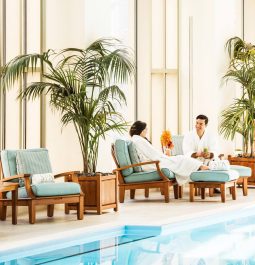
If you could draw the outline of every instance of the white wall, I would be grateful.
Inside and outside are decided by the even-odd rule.
[[[139,0],[138,6],[138,118],[147,122],[150,129],[150,137],[154,145],[159,146],[159,138],[163,129],[170,129],[173,134],[186,132],[194,127],[195,116],[203,113],[209,117],[209,129],[217,133],[221,110],[229,104],[236,95],[236,87],[231,83],[227,86],[222,84],[222,77],[227,70],[228,58],[224,48],[226,42],[230,37],[242,35],[242,0],[179,0],[179,10],[176,2],[167,0],[153,1]],[[220,139],[220,151],[226,153],[232,153],[236,144]],[[179,22],[179,38],[177,43],[175,39],[177,33],[169,25],[169,10],[164,14],[164,5],[171,6],[171,15],[172,23],[177,27]],[[179,71],[179,92],[177,75],[169,74],[164,82],[163,72],[168,70]],[[178,114],[178,92],[180,97]],[[179,56],[173,56],[172,49]],[[164,113],[164,105],[166,101],[166,113]],[[168,36],[164,39],[164,30]],[[179,41],[179,50],[175,47]],[[162,56],[166,56],[166,65]],[[174,19],[179,15],[178,22]],[[167,90],[164,95],[164,85]]]
[[[159,146],[159,136],[165,125],[174,133],[178,133],[183,133],[192,128],[196,115],[203,113],[209,116],[210,122],[210,129],[217,133],[220,111],[226,107],[238,93],[238,89],[234,84],[222,85],[222,77],[227,70],[228,58],[224,48],[227,39],[233,36],[242,36],[242,0],[179,0],[179,11],[176,0],[165,0],[167,10],[165,23],[162,16],[164,1],[148,0],[138,0],[137,34],[138,72],[137,80],[138,84],[138,118],[147,122],[151,129],[150,134],[155,144]],[[93,40],[99,37],[113,36],[121,39],[127,45],[134,49],[134,0],[75,0],[70,5],[70,0],[62,0],[59,6],[59,0],[46,0],[46,15],[45,48],[60,49],[68,47],[84,47]],[[61,130],[60,116],[47,107],[46,114],[46,145],[49,149],[53,167],[55,172],[82,169],[82,160],[78,140],[73,127],[69,126]],[[19,28],[20,19],[19,5],[17,0],[7,0],[7,61],[20,52]],[[19,117],[20,107],[16,99],[16,90],[7,93],[7,131],[6,148],[18,148],[20,144],[20,126]],[[28,104],[28,147],[36,147],[39,143],[38,102]],[[255,4],[254,0],[245,0],[245,39],[254,43],[255,39],[253,26],[255,22],[254,14]],[[114,167],[110,152],[111,137],[100,144],[98,171],[110,171]],[[33,27],[34,15],[28,21],[28,51],[35,51],[39,50],[38,37],[38,20],[35,21]],[[131,123],[134,119],[134,86],[125,87],[128,100],[128,108],[123,108],[123,112]],[[220,139],[221,151],[226,154],[232,152],[235,147],[240,147],[240,141],[233,143]],[[38,14],[38,6],[34,1],[28,0],[30,13]],[[168,71],[166,80],[162,80],[162,71]],[[178,110],[178,92],[180,96],[180,114]],[[167,102],[166,114],[164,113],[163,101]],[[162,88],[165,83],[166,87],[166,99]],[[162,49],[165,49],[166,58],[163,57]],[[193,95],[188,89],[193,85]],[[179,22],[179,36],[176,30]],[[179,93],[178,90],[178,70],[179,72]],[[167,34],[164,41],[164,30]],[[13,42],[13,36],[18,40]],[[176,48],[179,41],[179,50]]]
[[[60,5],[58,0],[46,0],[45,35],[45,39],[44,50],[53,49],[58,51],[68,47],[76,47],[81,48],[85,47],[85,8],[83,0],[78,0],[74,1],[70,4],[70,0],[63,0]],[[49,105],[47,99],[46,108],[46,147],[48,148],[54,172],[59,172],[75,170],[82,170],[82,157],[77,136],[74,128],[71,124],[62,129],[62,125],[60,121],[61,117],[58,112],[53,112]]]
[[[242,26],[241,1],[234,1],[230,0],[226,1],[209,0],[205,1],[201,0],[182,0],[180,3],[180,34],[180,64],[179,68],[180,74],[179,78],[180,86],[179,86],[181,98],[181,125],[180,133],[184,133],[193,128],[196,115],[205,114],[209,117],[209,129],[217,133],[218,131],[219,118],[221,110],[230,102],[235,95],[235,89],[230,90],[222,86],[222,77],[226,70],[228,59],[224,47],[227,39],[236,35],[241,35]],[[220,144],[221,152],[227,153],[232,152],[233,145],[221,139]]]
[[[232,100],[236,95],[236,90],[232,84],[226,85],[222,83],[222,77],[227,70],[228,60],[227,54],[224,48],[225,43],[230,37],[242,35],[242,0],[227,0],[223,1],[219,0],[181,0],[180,31],[180,87],[182,98],[182,134],[194,127],[195,117],[200,114],[206,114],[209,118],[209,129],[217,133],[220,115],[220,113]],[[232,153],[235,146],[235,143],[230,143],[220,139],[220,151],[226,153]],[[188,62],[191,58],[192,63]]]

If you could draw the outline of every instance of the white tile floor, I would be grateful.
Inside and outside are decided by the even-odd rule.
[[[173,199],[173,193],[171,190],[171,199],[170,203],[164,203],[163,197],[161,196],[160,192],[156,191],[151,192],[148,199],[144,198],[143,193],[138,193],[135,200],[130,200],[127,192],[125,203],[119,205],[119,210],[117,213],[112,210],[105,211],[101,216],[94,213],[85,213],[83,221],[77,221],[75,212],[73,210],[70,215],[65,215],[62,206],[55,209],[54,218],[48,218],[46,214],[46,209],[42,208],[37,211],[37,216],[36,224],[32,225],[28,224],[28,216],[26,210],[22,210],[18,215],[18,225],[11,225],[11,218],[9,214],[6,221],[0,222],[0,242],[1,250],[4,248],[8,249],[13,247],[40,241],[47,240],[61,236],[75,233],[80,231],[80,229],[90,231],[96,230],[119,225],[129,224],[152,225],[158,225],[165,224],[196,217],[200,217],[214,213],[230,211],[237,211],[242,208],[255,204],[255,188],[249,188],[248,197],[242,196],[242,189],[237,189],[237,200],[233,201],[228,193],[225,203],[221,203],[219,194],[211,198],[207,196],[205,200],[196,197],[195,202],[191,203],[189,201],[188,189],[186,188],[182,199],[177,200]]]

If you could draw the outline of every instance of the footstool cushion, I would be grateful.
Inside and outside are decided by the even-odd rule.
[[[190,175],[190,179],[195,182],[199,181],[210,182],[227,182],[238,179],[239,178],[239,174],[238,171],[234,170],[230,169],[232,170],[221,171],[217,170],[203,170],[194,172]]]
[[[243,166],[237,165],[230,165],[230,169],[233,170],[237,171],[239,173],[239,177],[250,177],[252,173],[252,171],[250,167]]]

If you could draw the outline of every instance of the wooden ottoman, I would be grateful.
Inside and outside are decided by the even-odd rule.
[[[245,196],[247,196],[248,192],[248,187],[247,189],[248,183],[248,178],[251,177],[252,173],[252,171],[250,167],[243,166],[239,165],[230,165],[230,169],[233,170],[237,171],[239,175],[239,177],[237,181],[237,184],[242,186],[243,194]]]
[[[224,204],[225,200],[225,192],[226,188],[231,188],[231,192],[232,198],[234,201],[236,198],[236,183],[239,177],[239,175],[237,171],[233,170],[222,171],[218,170],[205,170],[203,171],[197,171],[192,173],[190,177],[190,179],[193,181],[189,183],[190,187],[190,202],[194,202],[194,192],[195,188],[200,188],[201,190],[201,198],[205,200],[205,188],[209,188],[210,189],[215,188],[219,188],[221,191],[221,200]]]

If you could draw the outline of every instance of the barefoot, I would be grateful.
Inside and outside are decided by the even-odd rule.
[[[209,170],[209,167],[204,165],[201,165],[199,168],[199,170]]]

